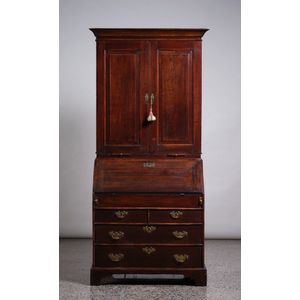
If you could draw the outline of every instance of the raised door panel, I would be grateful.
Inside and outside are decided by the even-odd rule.
[[[146,129],[143,125],[143,121],[146,113],[143,101],[147,83],[147,54],[146,43],[142,41],[109,41],[104,42],[99,42],[98,51],[98,63],[99,67],[98,74],[98,84],[99,88],[98,101],[97,132],[97,150],[98,154],[133,154],[147,151],[147,144]]]
[[[200,42],[186,41],[158,41],[152,43],[151,51],[152,63],[152,88],[155,92],[155,101],[153,107],[157,120],[151,124],[152,128],[151,151],[156,154],[185,155],[200,155],[200,100]]]

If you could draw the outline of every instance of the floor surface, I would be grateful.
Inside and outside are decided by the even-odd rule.
[[[173,300],[177,299],[198,300],[236,300],[240,299],[240,240],[206,240],[206,264],[208,275],[208,283],[207,287],[202,287],[168,284],[146,285],[148,284],[138,285],[129,284],[127,285],[113,284],[90,287],[89,282],[89,273],[91,264],[92,242],[90,239],[60,239],[60,300],[85,300],[89,299],[96,300],[126,300]]]

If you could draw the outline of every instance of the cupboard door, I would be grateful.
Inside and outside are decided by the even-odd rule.
[[[119,41],[99,41],[97,45],[97,61],[98,59],[97,79],[97,154],[128,155],[143,153],[147,151],[147,129],[143,124],[146,114],[146,109],[144,103],[144,98],[147,91],[148,77],[148,66],[149,44],[143,41],[117,40]]]
[[[151,48],[151,80],[152,86],[151,91],[155,92],[155,100],[153,106],[153,112],[157,119],[150,124],[151,132],[150,151],[155,154],[182,155],[200,155],[200,142],[201,88],[200,84],[201,80],[200,68],[201,64],[200,56],[201,54],[201,46],[200,41],[163,41],[152,41]]]

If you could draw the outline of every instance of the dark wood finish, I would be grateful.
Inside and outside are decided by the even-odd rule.
[[[199,88],[200,84],[200,73],[197,71],[200,64],[200,42],[190,41],[156,41],[151,43],[151,51],[152,67],[151,69],[153,90],[155,91],[156,99],[154,107],[154,113],[157,117],[157,122],[153,123],[152,138],[152,151],[156,154],[161,155],[165,153],[169,155],[175,154],[185,156],[192,154],[200,156],[201,147],[200,142],[200,115],[201,117]]]
[[[152,244],[190,244],[190,245],[203,243],[202,237],[202,233],[203,227],[202,225],[155,225],[155,230],[150,233],[145,232],[143,228],[146,225],[95,225],[95,243],[100,244]],[[122,232],[124,235],[120,239],[116,240],[111,237],[110,232]],[[174,235],[174,232],[178,234],[185,232],[187,233],[185,237],[179,238]]]
[[[95,163],[94,176],[94,192],[98,193],[103,192],[154,192],[202,192],[203,188],[200,174],[202,173],[202,161],[199,159],[170,159],[153,158],[149,159],[137,158],[130,158],[126,159],[118,158],[97,158]]]
[[[145,273],[154,274],[184,274],[184,284],[205,285],[207,280],[204,259],[204,198],[203,167],[201,157],[201,39],[207,29],[113,29],[93,28],[97,45],[97,123],[96,130],[97,144],[93,184],[93,262],[91,270],[91,285],[120,282],[111,278],[113,274]],[[151,110],[156,118],[148,119]]]
[[[144,96],[147,87],[148,75],[148,67],[147,46],[145,41],[108,41],[98,43],[97,60],[98,60],[97,77],[97,153],[104,153],[116,154],[125,153],[143,153],[147,151],[147,132],[143,123],[146,113],[146,109],[144,104],[141,100]]]
[[[182,194],[161,194],[157,193],[153,194],[109,194],[94,194],[94,208],[118,207],[122,208],[126,207],[143,208],[147,207],[160,208],[169,207],[178,208],[200,208],[204,205],[201,205],[200,200],[201,195],[197,194],[195,195],[180,193]]]

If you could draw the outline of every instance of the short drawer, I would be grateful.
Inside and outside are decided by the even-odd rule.
[[[188,225],[184,226],[172,225],[132,225],[95,225],[94,229],[95,237],[95,242],[99,244],[149,244],[147,243],[156,244],[203,244],[203,225]]]
[[[203,196],[200,194],[111,194],[107,195],[101,194],[94,194],[94,208],[109,207],[174,207],[197,208],[203,208]]]
[[[203,223],[203,210],[191,210],[173,209],[171,210],[150,210],[149,215],[149,223]]]
[[[202,246],[196,246],[192,247],[188,246],[158,246],[154,245],[140,246],[110,246],[95,246],[95,260],[94,262],[96,267],[169,267],[184,268],[191,267],[195,268],[199,267],[203,267],[202,254],[203,249]]]
[[[127,222],[136,223],[146,223],[147,221],[147,211],[145,210],[122,210],[124,209],[118,210],[119,209],[114,210],[98,209],[94,211],[94,222],[105,223],[111,222],[114,223],[123,223]]]

